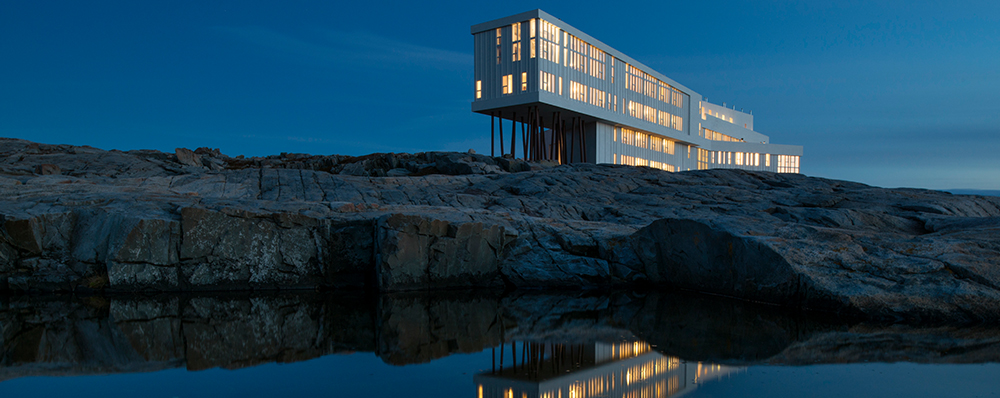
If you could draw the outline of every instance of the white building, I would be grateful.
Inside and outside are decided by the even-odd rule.
[[[770,144],[768,136],[754,131],[753,115],[710,103],[695,92],[541,10],[534,10],[473,26],[475,67],[473,112],[491,115],[498,123],[491,124],[493,138],[491,150],[537,160],[622,164],[652,167],[670,171],[718,168],[731,168],[798,173],[802,146]],[[504,125],[509,133],[504,137]]]

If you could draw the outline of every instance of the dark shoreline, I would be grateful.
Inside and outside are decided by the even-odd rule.
[[[930,190],[877,188],[857,183],[787,174],[733,170],[711,170],[671,173],[640,167],[580,164],[559,166],[461,153],[384,154],[356,157],[286,154],[264,158],[232,158],[210,149],[126,152],[0,139],[0,270],[0,291],[95,292],[370,288],[383,292],[458,288],[577,289],[648,286],[664,291],[689,290],[790,307],[831,312],[878,322],[924,324],[1000,323],[1000,198],[956,195]]]

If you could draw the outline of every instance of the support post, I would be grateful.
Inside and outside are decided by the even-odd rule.
[[[553,112],[552,116],[552,120],[551,137],[550,144],[548,150],[548,156],[549,160],[555,159],[556,135],[555,131],[557,122],[557,112]]]
[[[524,141],[525,137],[525,132],[526,128],[525,119],[523,116],[520,121],[521,125],[521,134],[522,142]],[[523,155],[523,150],[522,153]],[[516,160],[516,155],[515,158]]]
[[[510,153],[512,156],[512,158],[515,157],[515,153],[516,131],[516,121],[517,119],[516,112],[514,112],[512,117],[511,132],[511,142]]]
[[[526,132],[522,131],[522,154],[524,160],[528,160],[528,145],[532,131],[533,127],[533,123],[534,107],[529,107],[529,115],[527,120],[528,124]]]
[[[503,126],[502,111],[499,116],[499,132],[500,152],[501,150],[500,156],[502,157],[504,154],[504,149]]]
[[[572,123],[570,123],[569,134],[569,155],[568,157],[570,162],[573,162],[573,142],[576,137],[576,119],[579,119],[574,117]]]
[[[496,142],[494,127],[495,123],[495,119],[494,114],[493,112],[490,113],[491,117],[491,157],[495,157],[495,140]]]

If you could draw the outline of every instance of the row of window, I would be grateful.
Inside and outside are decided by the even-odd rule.
[[[540,35],[540,58],[547,60],[554,63],[559,63],[561,29],[554,25],[544,20],[538,20]],[[529,22],[532,31],[534,30],[535,20],[533,19]]]
[[[570,68],[590,75],[599,79],[605,79],[606,53],[594,46],[572,35],[563,33],[566,37],[564,53],[565,66]]]
[[[512,74],[502,76],[502,83],[501,92],[504,94],[512,94],[514,90],[515,82]],[[520,78],[520,91],[527,91],[527,72],[522,72]],[[476,97],[477,99],[481,98],[482,84],[482,80],[476,80]]]
[[[777,155],[777,173],[799,173],[799,163],[800,157],[792,155]]]
[[[624,144],[641,148],[647,149],[672,155],[675,153],[675,142],[671,140],[624,127],[615,127],[613,138],[614,142],[620,142]]]
[[[708,129],[703,128],[702,134],[701,135],[708,140],[730,142],[744,142],[744,140],[740,138],[737,138],[724,134]]]
[[[670,104],[677,107],[683,107],[684,103],[684,94],[671,86],[651,75],[633,66],[626,63],[626,68],[627,76],[626,87],[630,90],[660,101],[666,104]]]
[[[570,81],[570,98],[576,100],[590,104],[598,107],[605,108],[611,104],[611,95],[603,91],[596,88],[590,87],[578,82]]]
[[[683,117],[669,113],[641,103],[625,100],[628,104],[626,108],[629,115],[636,118],[680,131],[683,131]]]
[[[706,115],[710,115],[728,122],[733,123],[734,119],[731,117],[727,117],[718,112],[713,112],[712,110],[702,107],[702,120],[706,120]]]
[[[763,159],[763,167],[771,167],[771,157],[776,156],[776,171],[779,173],[799,173],[799,163],[800,157],[793,155],[776,155],[753,153],[741,152],[713,151],[711,161],[715,164],[760,167]]]
[[[541,58],[559,64],[560,60],[559,50],[561,42],[566,44],[563,50],[563,66],[585,73],[602,80],[606,78],[606,70],[607,53],[598,48],[544,20],[529,19],[530,58],[536,58],[536,22],[541,40],[539,50]],[[626,63],[627,77],[626,88],[677,107],[684,107],[684,94],[653,76]],[[511,24],[512,61],[521,61],[522,42],[521,22]],[[501,64],[501,28],[496,28],[497,64]],[[611,75],[612,83],[614,83],[614,70],[615,58],[611,57],[612,64]]]
[[[712,163],[716,164],[744,166],[752,166],[756,167],[760,166],[760,159],[761,157],[759,153],[738,152],[720,151],[712,151]],[[770,167],[770,156],[766,153],[764,156],[764,167]]]
[[[547,91],[553,93],[557,93],[557,80],[554,74],[542,71],[540,73],[539,86],[540,90]],[[558,91],[561,96],[562,77],[558,77]]]
[[[642,166],[654,168],[671,172],[677,172],[677,167],[664,162],[652,161],[643,158],[625,155],[614,154],[614,164],[617,164],[633,166]]]
[[[777,168],[777,173],[799,173],[799,156],[789,155],[775,155],[745,152],[711,151],[697,147],[697,170],[705,170],[710,168],[710,164],[743,166],[750,167],[760,167],[763,159],[763,167],[770,167],[771,156],[776,156]],[[678,170],[675,166],[634,156],[616,154],[612,155],[614,164],[618,164],[634,166],[646,166],[673,172]],[[651,137],[647,134],[628,129],[622,128],[621,142],[630,145],[647,148],[647,141]],[[670,142],[670,153],[673,154],[673,141],[663,140],[664,143]],[[618,128],[616,128],[616,142],[618,139]],[[658,137],[652,137],[653,141]]]
[[[708,150],[701,148],[697,148],[697,170],[707,170],[709,167],[709,157],[710,155]]]

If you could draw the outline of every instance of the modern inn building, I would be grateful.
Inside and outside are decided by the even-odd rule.
[[[491,115],[492,150],[536,160],[622,164],[652,167],[669,171],[717,168],[730,168],[798,173],[802,146],[770,144],[768,136],[754,131],[753,115],[704,101],[701,95],[663,75],[541,10],[534,10],[473,26],[475,67],[473,112]],[[508,126],[506,139],[503,131]]]

